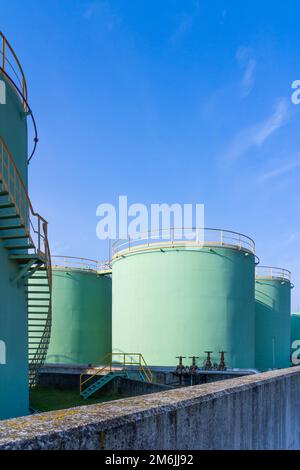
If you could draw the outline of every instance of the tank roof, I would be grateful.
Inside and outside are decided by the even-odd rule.
[[[100,261],[78,257],[68,256],[52,255],[52,269],[78,270],[87,272],[102,273],[107,273],[107,274],[111,272],[111,265],[109,261]]]
[[[256,279],[264,278],[265,279],[269,279],[282,280],[291,282],[291,273],[289,270],[282,268],[278,267],[264,266],[256,266]]]
[[[193,228],[186,227],[182,228],[175,228],[155,230],[137,234],[132,234],[126,239],[117,240],[112,246],[113,260],[131,253],[177,248],[184,249],[192,249],[199,250],[205,247],[212,247],[231,248],[251,253],[255,255],[255,242],[249,237],[243,234],[225,229],[205,228]]]

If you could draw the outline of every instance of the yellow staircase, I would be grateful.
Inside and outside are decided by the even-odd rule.
[[[19,266],[18,274],[11,282],[20,285],[24,285],[27,295],[29,339],[29,383],[31,387],[37,384],[38,371],[45,361],[51,331],[51,285],[52,281],[51,260],[47,232],[47,221],[34,211],[25,186],[11,154],[1,135],[0,137],[0,240],[9,254],[9,259]],[[33,285],[40,289],[40,283],[42,287],[38,295],[34,295]]]
[[[110,381],[117,377],[125,377],[129,378],[134,374],[138,374],[138,380],[151,383],[153,379],[153,375],[142,354],[140,353],[115,353],[113,352],[103,358],[101,362],[103,364],[108,364],[97,370],[97,372],[86,378],[91,367],[85,370],[80,376],[80,395],[85,399],[86,399],[99,390]]]

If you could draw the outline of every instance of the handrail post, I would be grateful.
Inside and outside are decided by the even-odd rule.
[[[40,222],[40,217],[38,217],[38,253],[40,253],[40,229],[41,231]]]
[[[2,66],[3,70],[5,70],[6,54],[6,42],[5,38],[2,38]]]

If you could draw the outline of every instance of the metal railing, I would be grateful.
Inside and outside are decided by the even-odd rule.
[[[38,134],[37,127],[33,112],[28,103],[28,94],[26,80],[22,67],[18,58],[8,41],[2,32],[0,30],[0,70],[2,74],[10,84],[15,92],[21,100],[24,112],[31,117],[33,128],[33,146],[31,151],[27,158],[27,162],[29,163],[36,151],[38,140]]]
[[[2,189],[8,192],[10,201],[15,207],[16,212],[20,219],[21,223],[24,227],[28,236],[29,244],[34,246],[34,248],[29,248],[29,251],[34,249],[38,256],[44,259],[47,257],[48,242],[47,237],[47,222],[44,218],[34,211],[22,178],[17,168],[13,158],[9,150],[2,137],[0,135],[0,176],[2,185]]]
[[[111,263],[108,261],[98,261],[90,259],[82,258],[78,257],[66,256],[52,255],[53,268],[72,269],[78,269],[86,271],[100,272],[111,271]]]
[[[7,193],[7,202],[15,212],[19,219],[29,243],[26,254],[33,251],[37,259],[37,263],[43,263],[46,274],[47,283],[49,287],[49,301],[47,307],[47,315],[45,321],[44,329],[38,345],[34,348],[34,352],[29,354],[30,359],[29,364],[29,383],[30,387],[36,386],[37,382],[38,373],[45,360],[50,339],[52,318],[51,291],[52,293],[52,277],[51,258],[48,237],[48,223],[44,218],[34,211],[22,178],[18,170],[11,154],[2,137],[0,135],[0,174],[1,190]],[[29,348],[32,346],[29,338]],[[30,320],[29,322],[29,334],[30,332]],[[9,206],[6,210],[10,210]]]
[[[112,372],[117,369],[118,370],[124,371],[128,370],[128,367],[137,367],[137,370],[143,374],[148,382],[151,383],[153,379],[153,375],[151,370],[147,364],[142,354],[140,353],[110,353],[103,357],[99,362],[107,363],[108,364],[99,369],[93,374],[84,380],[84,378],[92,367],[87,368],[80,376],[80,394],[83,390],[85,385],[89,383],[93,379],[99,375],[106,373]],[[113,360],[117,358],[120,360]]]
[[[291,281],[291,273],[289,270],[277,267],[265,266],[257,266],[256,269],[256,278],[263,278],[278,279]]]
[[[249,237],[243,234],[236,232],[222,229],[206,228],[195,228],[175,228],[155,230],[136,234],[129,235],[127,239],[117,240],[112,246],[112,251],[113,259],[130,252],[144,251],[148,249],[173,248],[200,248],[203,246],[223,246],[232,247],[250,252],[255,254],[255,242]]]
[[[25,113],[27,110],[27,86],[25,76],[22,67],[18,58],[12,47],[2,32],[0,30],[0,43],[1,65],[1,69],[6,72],[6,75],[8,78],[12,75],[14,78],[12,82],[14,86],[15,81],[22,92],[23,98],[23,106]],[[19,92],[18,88],[15,92]]]

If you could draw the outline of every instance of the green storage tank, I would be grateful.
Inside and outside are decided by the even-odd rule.
[[[286,269],[264,266],[259,266],[256,268],[255,289],[255,356],[256,368],[263,371],[270,369],[290,367],[290,357],[291,331],[290,313],[291,309],[291,273]]]
[[[46,362],[60,364],[99,364],[105,356],[111,352],[111,274],[108,266],[103,266],[92,260],[70,257],[53,257],[52,286],[52,327],[50,343]]]
[[[18,275],[19,269],[17,262],[9,259],[9,251],[5,249],[1,241],[0,250],[0,355],[0,419],[4,419],[28,414],[28,351],[26,294],[22,285],[14,284],[10,281]],[[2,158],[5,153],[4,146],[8,148],[12,155],[16,166],[23,179],[25,185],[27,185],[27,120],[23,101],[13,84],[10,77],[15,81],[16,74],[25,87],[25,80],[20,64],[16,62],[14,53],[4,37],[0,31],[0,51],[2,52],[0,62],[0,152],[1,156],[0,175],[5,179],[5,168],[2,176]],[[0,226],[7,226],[7,219],[2,218],[7,214],[7,209],[0,207]],[[6,196],[0,196],[1,203],[3,203]]]
[[[292,358],[292,362],[295,366],[300,364],[300,312],[296,312],[291,314],[291,342]]]
[[[180,230],[182,237],[174,232],[171,240],[166,241],[163,232],[152,232],[143,239],[134,237],[126,241],[120,240],[113,245],[113,352],[142,353],[149,366],[175,366],[178,362],[177,356],[187,356],[186,363],[190,362],[189,356],[199,356],[198,363],[201,367],[206,357],[205,351],[213,351],[212,356],[213,362],[220,363],[220,351],[226,351],[225,359],[227,367],[236,368],[254,368],[254,285],[255,249],[254,242],[246,236],[233,232],[215,229],[197,229],[194,241]],[[197,242],[197,232],[202,234]]]

